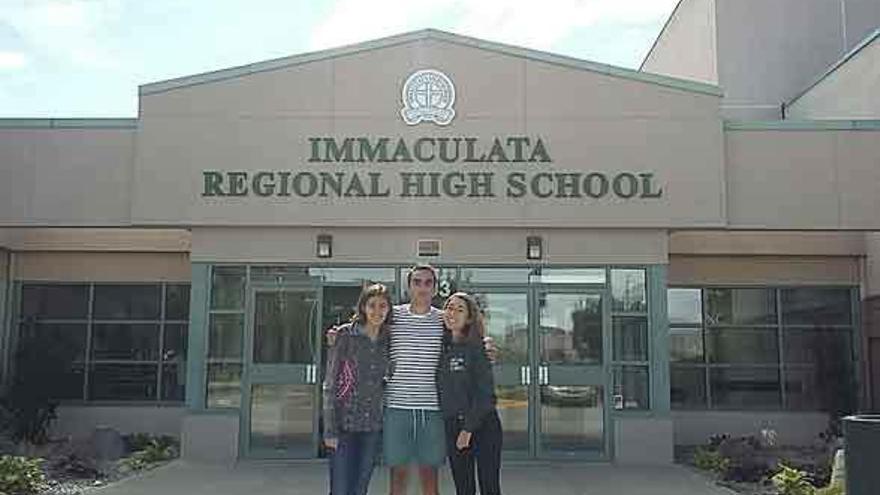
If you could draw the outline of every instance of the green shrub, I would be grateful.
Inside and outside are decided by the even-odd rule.
[[[815,491],[815,495],[845,495],[845,489],[844,485],[840,484],[836,484],[821,488],[820,488]]]
[[[176,445],[177,441],[172,437],[152,438],[142,449],[135,452],[127,458],[122,460],[123,465],[133,470],[142,470],[153,464],[170,460],[176,458],[178,454]]]
[[[781,470],[772,477],[772,482],[777,489],[780,495],[814,495],[816,489],[809,481],[807,473],[803,471],[795,469],[784,464],[780,464]]]
[[[74,347],[62,339],[46,341],[37,337],[34,321],[27,321],[23,325],[15,357],[16,369],[6,397],[1,401],[10,416],[7,426],[12,440],[16,442],[24,441],[34,445],[43,445],[48,442],[50,426],[57,416],[56,411],[58,404],[57,398],[67,392],[64,388],[72,366]]]
[[[44,473],[42,469],[42,459],[5,455],[0,457],[0,493],[5,494],[33,494],[37,493],[45,487],[46,481]]]
[[[698,447],[695,454],[694,461],[695,465],[700,469],[710,471],[720,476],[724,476],[726,474],[730,461],[719,453],[718,451],[711,448],[703,447]]]

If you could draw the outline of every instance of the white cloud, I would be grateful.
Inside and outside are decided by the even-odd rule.
[[[338,0],[327,17],[313,31],[311,41],[312,49],[319,49],[357,42],[428,26],[434,26],[437,19],[451,19],[451,29],[458,33],[538,49],[549,50],[576,30],[602,24],[634,25],[665,20],[675,6],[677,0],[408,0]]]
[[[0,70],[18,69],[23,67],[27,64],[27,59],[24,53],[20,52],[6,51],[0,51]]]
[[[111,68],[117,66],[118,60],[106,43],[100,39],[101,31],[119,19],[120,0],[11,0],[0,5],[0,21],[13,28],[29,50],[37,50],[51,57],[57,57],[77,65],[104,68]]]

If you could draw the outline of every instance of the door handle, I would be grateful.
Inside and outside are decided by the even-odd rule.
[[[519,370],[519,381],[521,385],[530,385],[532,382],[532,368],[528,366],[522,366]]]
[[[549,385],[549,370],[547,366],[539,366],[539,385]]]

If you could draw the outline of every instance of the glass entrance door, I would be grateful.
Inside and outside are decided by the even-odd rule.
[[[486,334],[494,339],[497,349],[496,361],[494,366],[497,408],[503,427],[503,446],[507,455],[515,457],[529,457],[533,456],[530,425],[532,389],[529,387],[531,335],[529,330],[528,291],[488,289],[476,293],[485,311]]]
[[[487,335],[492,336],[499,351],[494,368],[498,412],[504,429],[504,448],[506,457],[525,458],[555,458],[604,459],[608,450],[606,398],[608,374],[604,358],[608,352],[606,297],[602,289],[565,287],[560,289],[536,286],[527,288],[481,287],[473,286],[465,289],[476,295],[484,308]]]
[[[241,438],[243,451],[248,457],[263,458],[308,458],[317,455],[319,402],[318,387],[318,368],[320,364],[319,333],[320,292],[311,288],[252,288],[248,300],[248,321],[245,344],[245,367]]]
[[[536,289],[534,293],[534,312],[536,319],[537,396],[535,424],[538,456],[548,457],[604,458],[606,450],[606,414],[605,401],[607,371],[603,364],[606,352],[604,292],[586,289],[582,290],[566,288],[564,290]]]

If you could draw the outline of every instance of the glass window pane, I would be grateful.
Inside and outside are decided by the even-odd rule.
[[[276,451],[290,450],[312,452],[313,420],[314,401],[313,386],[289,384],[259,384],[251,386],[250,443],[252,449],[264,449]]]
[[[764,408],[775,409],[781,407],[781,396],[779,374],[779,369],[745,368],[710,369],[710,382],[713,407],[727,409],[759,409]]]
[[[487,335],[494,339],[497,350],[496,364],[526,364],[528,359],[528,318],[527,297],[526,293],[481,293],[474,296],[481,301],[485,316],[484,321]]]
[[[250,276],[251,280],[256,282],[283,283],[311,282],[310,268],[302,266],[280,265],[277,266],[252,266],[250,270]]]
[[[166,286],[166,297],[165,320],[183,320],[185,321],[189,319],[189,310],[190,288],[190,284],[170,284]]]
[[[614,369],[614,398],[613,405],[616,408],[629,409],[648,409],[649,392],[648,391],[648,370],[647,366],[621,366]]]
[[[363,283],[382,283],[386,285],[393,285],[395,281],[395,268],[358,267],[334,268],[310,267],[308,271],[310,277],[319,277],[325,282],[353,282],[359,285]]]
[[[96,363],[91,366],[89,386],[89,399],[94,400],[155,400],[157,392],[157,380],[158,368],[156,364],[104,364]]]
[[[853,359],[852,338],[849,330],[792,329],[786,327],[783,335],[784,357],[786,364],[814,364],[830,368],[841,365],[848,365]]]
[[[759,364],[779,363],[777,329],[752,329],[726,328],[724,329],[710,329],[706,331],[706,345],[709,363],[750,363]]]
[[[530,283],[559,284],[605,284],[606,280],[605,268],[585,269],[560,269],[536,268],[534,272],[530,277]]]
[[[160,301],[161,290],[159,285],[95,285],[94,319],[158,320],[161,316]]]
[[[185,361],[187,356],[188,340],[188,325],[184,324],[166,324],[163,345],[163,361],[169,361],[180,362]]]
[[[671,387],[670,393],[671,399],[671,404],[674,409],[699,409],[707,407],[706,398],[706,369],[701,367],[695,368],[672,366],[670,375]]]
[[[671,328],[669,338],[670,362],[703,362],[704,360],[702,328]]]
[[[647,312],[646,280],[646,275],[645,270],[639,269],[612,269],[611,274],[612,300],[612,307],[613,311],[626,312]]]
[[[593,364],[602,362],[602,297],[597,294],[583,294],[544,293],[539,295],[540,315],[540,347],[542,359],[547,363],[558,364]]]
[[[206,402],[208,408],[239,408],[241,401],[241,393],[240,389],[242,369],[242,365],[237,363],[212,363],[208,365],[207,376],[207,389]]]
[[[246,281],[246,272],[245,267],[239,266],[213,266],[212,272],[211,309],[243,309],[244,305],[244,296]]]
[[[791,325],[848,325],[852,323],[852,308],[849,288],[794,288],[782,290],[782,301],[783,323]]]
[[[505,451],[513,451],[528,452],[531,443],[529,437],[529,390],[528,386],[512,385],[496,385],[495,392],[497,399],[497,409],[500,420],[503,426],[503,437],[502,444]]]
[[[601,451],[603,447],[604,430],[603,403],[603,388],[596,386],[548,386],[540,387],[540,439],[542,448],[547,451],[557,453],[569,453],[581,451]]]
[[[23,323],[20,327],[19,345],[34,339],[35,344],[47,348],[53,347],[54,351],[63,354],[66,361],[85,361],[87,327],[86,323],[75,324]]]
[[[461,272],[461,284],[499,283],[528,284],[531,268],[476,268],[462,267]]]
[[[668,315],[670,324],[702,324],[702,302],[700,289],[668,289],[667,294]]]
[[[239,314],[210,314],[209,335],[209,348],[208,357],[215,358],[242,359],[243,319],[243,315]]]
[[[846,414],[854,412],[856,404],[856,399],[853,368],[843,363],[838,370],[829,370],[816,367],[800,367],[786,368],[785,373],[786,400],[788,409],[838,412]]]
[[[316,298],[313,291],[270,291],[272,292],[256,292],[255,305],[253,349],[253,363],[295,363],[308,364],[313,362],[312,345],[315,338],[315,319],[318,315]]]
[[[754,325],[777,325],[775,293],[774,289],[706,289],[706,319],[708,325],[731,325],[735,324]]]
[[[33,327],[20,334],[13,363],[15,367],[13,371],[13,376],[22,383],[37,384],[40,392],[45,394],[49,397],[60,399],[83,399],[84,373],[82,364],[74,362],[74,356],[77,351],[67,347],[63,340],[46,340],[53,332],[40,333]],[[57,331],[63,334],[71,329],[65,328]]]
[[[88,285],[58,285],[26,285],[22,286],[21,316],[25,318],[52,319],[85,319],[88,314]]]
[[[613,317],[613,338],[614,360],[619,361],[648,361],[647,326],[647,317]]]
[[[93,324],[92,356],[93,360],[124,360],[147,361],[159,361],[159,325],[153,324]]]
[[[161,400],[166,401],[170,401],[181,402],[185,400],[186,366],[175,364],[164,364],[162,370],[162,395]]]

